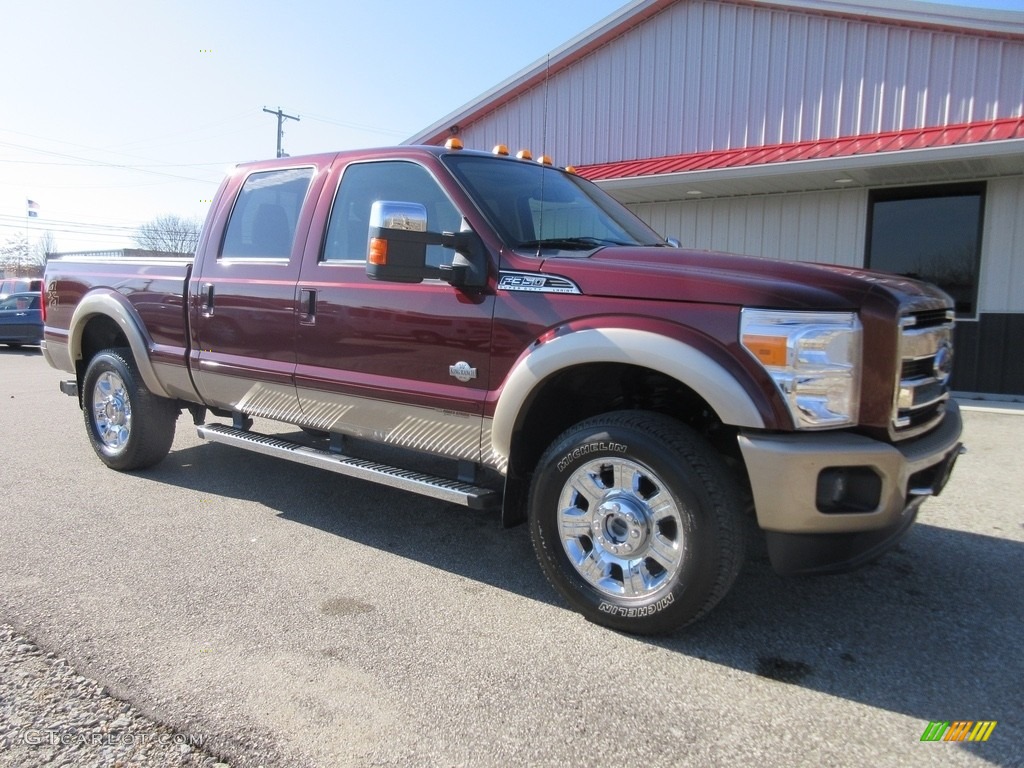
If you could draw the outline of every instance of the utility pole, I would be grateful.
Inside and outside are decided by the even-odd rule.
[[[267,113],[276,115],[278,127],[277,132],[277,157],[280,158],[286,156],[282,149],[283,133],[283,119],[301,120],[299,116],[294,116],[283,113],[280,107],[275,111],[267,109],[265,106],[262,110]]]

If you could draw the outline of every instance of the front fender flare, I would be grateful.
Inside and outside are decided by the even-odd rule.
[[[96,289],[85,296],[76,306],[70,322],[68,344],[70,358],[74,361],[81,360],[83,356],[82,348],[84,332],[89,320],[98,315],[104,316],[114,321],[119,327],[127,340],[140,374],[148,390],[155,395],[166,398],[173,398],[165,390],[156,373],[149,356],[150,342],[141,320],[133,308],[120,293],[111,289]]]
[[[539,344],[516,364],[506,379],[498,400],[492,424],[492,451],[506,461],[510,458],[512,438],[522,407],[536,387],[553,373],[578,365],[593,363],[618,363],[645,367],[668,375],[688,386],[706,401],[725,424],[754,429],[764,429],[764,421],[753,399],[724,367],[703,352],[683,342],[653,332],[626,328],[577,330]]]

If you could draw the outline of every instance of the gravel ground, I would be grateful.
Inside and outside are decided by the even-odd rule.
[[[64,659],[43,651],[9,625],[0,623],[0,766],[36,766],[126,768],[181,766],[185,768],[228,768],[228,764],[202,748],[201,740],[191,735],[178,733],[147,718],[131,705],[111,696],[96,681],[79,675]]]

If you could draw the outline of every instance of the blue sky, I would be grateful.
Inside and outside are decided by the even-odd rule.
[[[194,0],[158,3],[105,0],[49,0],[45,3],[7,4],[0,37],[0,244],[19,231],[34,240],[44,228],[54,232],[59,250],[129,246],[129,234],[139,223],[165,213],[203,217],[225,169],[240,161],[274,156],[276,145],[276,118],[262,111],[263,106],[301,116],[300,122],[286,121],[284,149],[292,154],[398,143],[532,63],[625,5],[622,0],[529,0],[452,3],[432,0],[377,0],[373,3]],[[1024,12],[1024,0],[960,0],[957,5]],[[26,198],[39,203],[39,219],[25,220]]]

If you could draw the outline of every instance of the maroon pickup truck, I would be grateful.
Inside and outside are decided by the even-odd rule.
[[[506,526],[527,521],[542,569],[570,605],[595,622],[634,633],[668,632],[702,617],[727,593],[742,563],[746,517],[755,516],[775,568],[782,573],[830,572],[855,567],[890,547],[913,523],[922,499],[940,492],[960,451],[961,418],[949,393],[953,303],[937,288],[910,279],[850,269],[682,250],[665,241],[599,188],[547,163],[453,148],[404,147],[240,164],[223,182],[213,202],[194,260],[53,259],[46,268],[45,358],[74,377],[60,388],[78,397],[90,442],[101,460],[118,471],[150,466],[168,454],[180,410],[189,410],[201,437],[476,508],[497,508]],[[253,416],[295,426],[296,430],[253,431]]]

